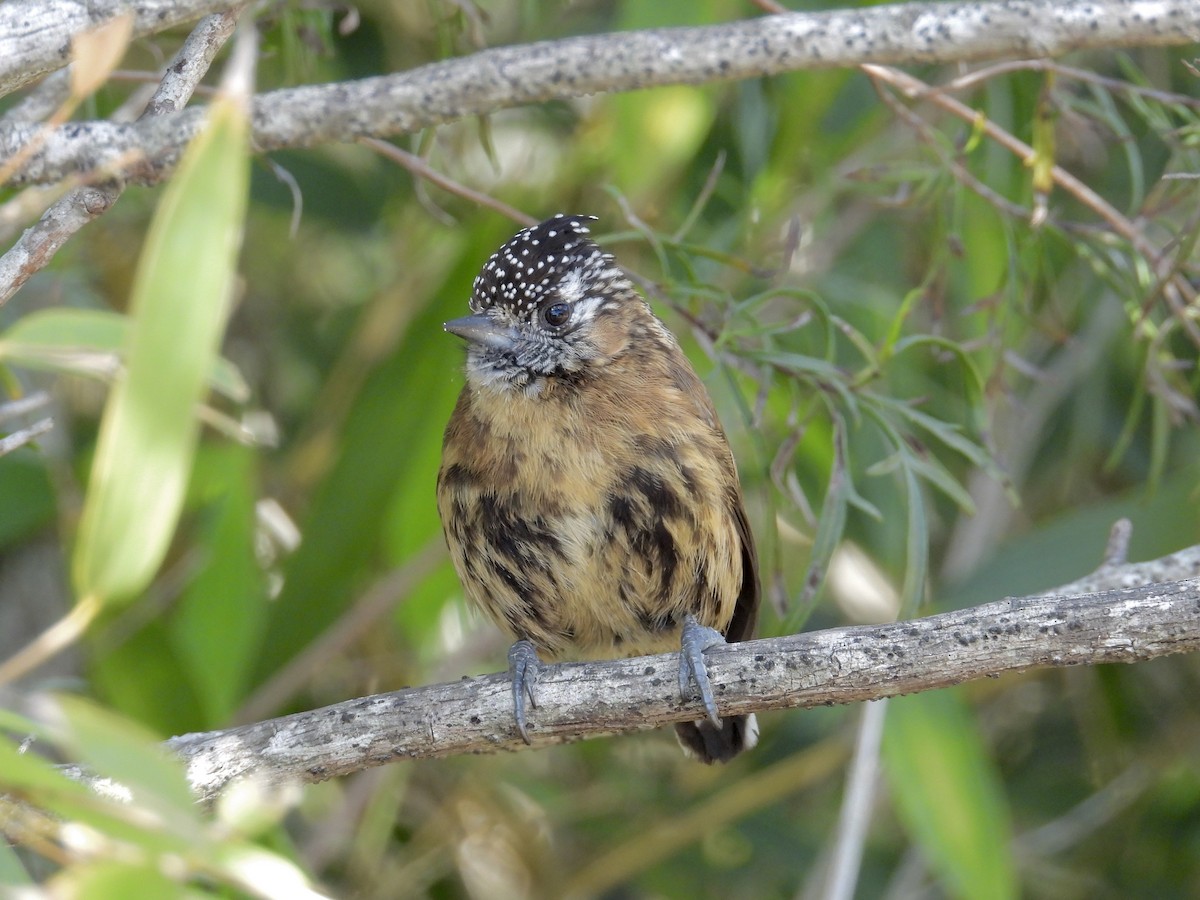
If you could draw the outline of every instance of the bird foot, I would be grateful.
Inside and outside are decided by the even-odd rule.
[[[508,654],[508,663],[513,695],[515,724],[521,737],[526,744],[531,744],[525,717],[526,698],[530,707],[536,708],[535,687],[542,664],[531,641],[522,639],[515,642],[510,648]]]
[[[685,617],[682,629],[679,674],[680,696],[687,700],[692,694],[691,686],[695,684],[695,691],[703,703],[709,720],[715,728],[721,728],[721,723],[703,655],[706,649],[727,643],[724,636],[714,629],[700,624],[690,613]]]

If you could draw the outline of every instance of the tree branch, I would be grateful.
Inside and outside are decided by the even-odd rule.
[[[83,185],[72,189],[49,207],[34,226],[26,230],[13,246],[0,257],[0,307],[4,304],[35,274],[46,266],[54,256],[77,231],[109,210],[124,191],[125,184],[117,178],[94,185]],[[148,117],[167,115],[184,107],[220,49],[232,34],[237,21],[237,11],[210,14],[200,21],[165,69],[159,85],[141,116]]]
[[[1018,56],[1042,57],[1079,49],[1177,45],[1200,40],[1200,7],[1189,0],[1100,0],[1051,3],[1038,0],[996,0],[984,3],[909,3],[863,9],[784,14],[713,26],[663,29],[599,35],[488,50],[401,73],[349,82],[287,89],[261,95],[255,104],[253,137],[259,151],[408,133],[461,118],[526,104],[676,84],[696,84],[866,63],[940,63]],[[19,182],[53,182],[70,173],[119,167],[137,181],[151,183],[164,178],[199,125],[201,111],[185,111],[127,125],[105,122],[73,123],[38,137],[39,125],[24,122],[0,122],[0,163],[37,138],[45,141],[20,170]],[[0,58],[11,41],[0,21]],[[230,7],[232,3],[195,3],[195,7]]]
[[[1102,592],[1072,596],[1035,595],[888,625],[840,628],[713,648],[707,655],[709,671],[723,714],[849,703],[933,689],[1035,667],[1129,663],[1200,648],[1200,546],[1153,562],[1120,567],[1106,566],[1081,583]],[[234,778],[254,777],[269,785],[318,781],[398,760],[525,748],[513,725],[511,692],[506,674],[493,675],[375,695],[233,729],[172,738],[166,745],[186,760],[190,782],[199,797],[210,799]],[[677,654],[548,666],[538,678],[538,705],[531,718],[532,746],[541,747],[587,737],[625,732],[696,718],[703,714],[696,701],[683,702],[678,695]],[[1181,579],[1162,584],[1147,583],[1162,577]]]
[[[135,15],[133,37],[140,37],[159,32],[193,21],[209,13],[224,11],[243,4],[246,0],[145,0],[132,4],[127,0],[8,0],[0,5],[0,96],[6,95],[48,73],[64,67],[69,62],[71,41],[74,35],[108,20],[132,8]]]

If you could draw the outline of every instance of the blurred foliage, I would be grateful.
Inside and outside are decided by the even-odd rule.
[[[884,584],[883,615],[937,611],[1055,586],[1092,570],[1116,517],[1134,521],[1133,559],[1156,557],[1200,541],[1195,316],[1164,300],[1162,279],[1120,227],[1130,223],[1195,290],[1200,103],[1187,48],[1080,54],[1054,72],[1015,68],[978,78],[953,96],[1037,150],[1031,166],[968,122],[854,71],[805,72],[765,80],[665,89],[509,110],[396,141],[451,178],[538,218],[560,211],[598,214],[597,235],[638,278],[704,374],[735,445],[770,594],[760,634],[858,621],[835,560],[851,544]],[[7,714],[2,727],[18,743],[26,733],[145,794],[148,821],[102,803],[4,742],[0,786],[89,829],[67,846],[49,839],[27,806],[0,811],[21,849],[0,848],[0,884],[52,879],[84,896],[166,896],[173,891],[265,891],[263,871],[340,896],[782,897],[820,891],[859,713],[855,708],[767,714],[760,748],[720,770],[684,761],[666,732],[513,755],[398,764],[304,790],[289,815],[262,799],[231,798],[263,812],[252,828],[223,806],[210,817],[180,802],[178,774],[117,716],[159,735],[212,729],[378,691],[502,668],[505,639],[466,610],[444,557],[389,610],[299,673],[284,666],[347,617],[384,575],[440,553],[433,493],[442,429],[461,384],[461,348],[439,326],[462,311],[478,266],[518,226],[492,210],[414,177],[362,145],[336,145],[255,160],[240,271],[243,279],[204,419],[228,425],[203,432],[168,557],[149,588],[89,629],[78,666],[51,684],[94,701],[53,700],[53,728]],[[1134,667],[1027,673],[894,705],[887,717],[881,787],[859,879],[859,896],[1185,897],[1200,893],[1200,673],[1193,658],[1172,658]],[[166,189],[131,189],[0,312],[0,356],[11,393],[49,387],[57,400],[56,429],[39,449],[0,458],[0,604],[47,624],[75,601],[16,580],[22,558],[48,542],[72,552],[105,395],[93,363],[114,358],[151,216]],[[749,13],[738,3],[367,2],[355,4],[272,3],[263,8],[259,88],[364,77],[497,46],[601,31],[729,21]],[[183,33],[133,44],[121,69],[153,69]],[[1077,191],[1043,187],[1055,161],[1113,207],[1107,219]],[[79,113],[107,116],[135,87],[117,75]],[[924,81],[945,84],[963,71],[923,70]],[[33,633],[3,634],[5,657]]]

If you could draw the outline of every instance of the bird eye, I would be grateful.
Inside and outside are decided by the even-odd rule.
[[[544,324],[551,327],[559,327],[565,324],[570,317],[570,307],[567,303],[561,302],[554,302],[543,308],[541,312],[541,318]]]

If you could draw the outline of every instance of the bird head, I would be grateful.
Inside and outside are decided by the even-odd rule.
[[[627,341],[627,330],[619,326],[623,315],[647,307],[615,260],[590,240],[587,224],[593,217],[559,214],[537,225],[523,229],[496,251],[475,278],[470,301],[471,315],[444,323],[445,330],[468,341],[467,376],[472,385],[501,391],[516,390],[536,397],[551,381],[576,382],[620,353]]]

